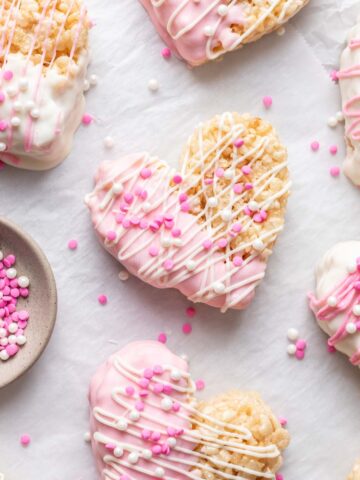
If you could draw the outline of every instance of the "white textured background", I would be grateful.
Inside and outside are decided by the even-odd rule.
[[[360,13],[358,0],[315,0],[287,26],[285,37],[273,35],[228,56],[219,64],[213,64],[191,71],[173,57],[168,63],[161,58],[162,43],[138,2],[133,0],[88,1],[90,11],[97,25],[92,32],[93,63],[89,72],[99,75],[99,84],[88,93],[88,111],[96,116],[97,124],[79,130],[71,156],[58,169],[45,173],[31,173],[7,168],[0,173],[0,213],[8,216],[28,230],[44,249],[54,269],[59,291],[58,321],[52,340],[42,359],[25,377],[0,392],[0,470],[6,474],[6,480],[96,480],[89,446],[83,442],[83,433],[88,429],[87,390],[89,379],[99,363],[118,348],[107,340],[116,340],[121,345],[134,339],[155,338],[160,331],[170,332],[168,345],[177,352],[189,354],[193,376],[206,378],[208,395],[234,387],[260,390],[277,414],[288,417],[292,440],[283,470],[286,480],[343,480],[360,450],[359,372],[341,355],[330,356],[326,350],[326,338],[317,327],[307,308],[306,292],[313,287],[313,267],[318,258],[336,241],[360,238],[360,193],[343,177],[334,181],[327,172],[330,165],[340,163],[343,157],[342,126],[333,131],[326,126],[327,117],[339,109],[339,90],[329,81],[328,71],[337,65],[346,32]],[[183,144],[197,122],[228,109],[263,115],[273,122],[288,147],[293,181],[293,192],[289,205],[286,228],[279,240],[265,279],[252,306],[244,313],[232,312],[224,315],[201,305],[193,322],[193,334],[185,337],[181,330],[188,301],[176,292],[156,290],[133,278],[123,284],[118,279],[119,265],[105,253],[95,239],[82,199],[92,186],[92,176],[100,160],[147,148],[175,165]],[[286,330],[293,325],[310,342],[306,358],[302,363],[286,356]],[[106,153],[101,142],[108,133],[116,139],[116,149]],[[156,77],[162,83],[159,92],[152,95],[147,89],[148,79]],[[264,95],[272,95],[275,103],[270,111],[264,113],[261,100]],[[27,450],[19,446],[19,436],[26,432],[32,436],[32,444]],[[71,237],[79,240],[79,250],[70,253],[66,244]],[[328,147],[332,142],[341,145],[337,158],[329,156]],[[96,302],[99,293],[108,294],[109,304],[103,308]],[[308,146],[315,138],[321,142],[321,150],[315,155]]]

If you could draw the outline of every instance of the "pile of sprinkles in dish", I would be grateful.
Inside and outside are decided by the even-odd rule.
[[[29,311],[18,308],[18,300],[27,298],[29,294],[29,278],[25,276],[19,276],[15,266],[16,262],[16,258],[14,254],[9,254],[5,256],[0,250],[0,361],[6,361],[17,354],[21,346],[25,344],[27,340],[25,334],[29,318]]]

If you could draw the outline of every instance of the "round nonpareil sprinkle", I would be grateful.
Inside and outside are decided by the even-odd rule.
[[[20,442],[22,446],[28,446],[30,444],[31,440],[31,439],[30,435],[26,434],[22,434],[20,438]]]
[[[102,294],[98,296],[98,302],[102,305],[106,305],[108,300],[107,296],[103,294]]]
[[[336,155],[338,151],[338,147],[336,145],[332,145],[329,147],[329,151],[332,155]]]
[[[167,335],[163,332],[162,332],[158,335],[157,339],[159,342],[165,344],[167,341]]]
[[[82,118],[82,121],[83,125],[87,126],[91,124],[93,121],[93,116],[87,113],[85,113]]]
[[[193,307],[191,306],[186,308],[186,315],[191,318],[195,316],[196,314],[196,309]]]
[[[273,100],[271,96],[264,96],[263,99],[263,104],[266,109],[268,109],[272,106],[273,102]]]
[[[201,379],[197,379],[199,380],[196,380],[195,385],[197,390],[200,391],[204,389],[205,387],[205,381]]]
[[[335,178],[339,176],[340,174],[340,168],[337,166],[333,166],[331,167],[330,167],[329,171],[331,176]]]
[[[318,151],[320,147],[320,143],[317,141],[313,141],[310,146],[311,146],[311,149],[313,152],[317,152]]]
[[[172,58],[171,57],[171,51],[168,47],[164,47],[161,52],[162,57],[166,59]]]
[[[68,248],[71,250],[76,250],[78,246],[78,244],[77,240],[73,239],[69,240],[68,244]]]
[[[183,333],[187,335],[191,333],[192,331],[192,325],[189,323],[184,323],[182,327],[182,329]]]

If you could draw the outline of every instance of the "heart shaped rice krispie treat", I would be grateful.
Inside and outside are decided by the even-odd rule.
[[[360,366],[360,241],[349,241],[337,244],[329,250],[318,264],[316,270],[316,294],[309,294],[310,307],[316,316],[319,325],[330,337],[328,342],[330,350],[335,348],[350,357],[350,361],[353,365]]]
[[[290,185],[288,174],[286,149],[280,142],[273,128],[268,122],[246,115],[224,113],[199,126],[189,139],[182,156],[179,171],[169,167],[166,163],[146,153],[131,155],[114,162],[102,163],[95,177],[95,189],[86,199],[95,229],[104,247],[132,273],[153,286],[160,288],[177,288],[193,302],[202,302],[225,311],[229,308],[244,309],[253,298],[255,288],[263,278],[269,254],[279,233],[283,229],[285,208]]]
[[[355,465],[350,475],[347,480],[360,480],[360,459]]]
[[[140,0],[149,14],[159,34],[171,49],[175,53],[190,65],[196,66],[217,58],[227,52],[232,51],[260,38],[264,35],[277,29],[286,22],[308,3],[309,0],[167,0]]]
[[[340,69],[335,75],[339,82],[341,91],[343,112],[345,119],[345,135],[347,151],[344,167],[344,172],[354,184],[360,186],[360,90],[360,21],[351,30],[348,37],[347,45],[341,56]]]
[[[81,0],[29,0],[25,1],[5,0],[1,4],[0,21],[1,31],[0,50],[0,159],[16,167],[28,169],[42,170],[54,167],[67,156],[71,148],[73,135],[80,123],[83,115],[85,103],[83,93],[84,83],[88,61],[88,32],[90,25],[86,10]]]
[[[275,479],[275,473],[282,464],[281,453],[289,443],[289,433],[281,427],[279,421],[256,393],[233,391],[208,401],[198,402],[194,396],[195,384],[188,372],[187,362],[169,351],[162,343],[151,341],[130,343],[100,367],[91,381],[89,400],[91,411],[91,429],[92,449],[101,480],[143,480],[149,478],[208,480],[222,479],[230,480],[247,479],[252,480]]]

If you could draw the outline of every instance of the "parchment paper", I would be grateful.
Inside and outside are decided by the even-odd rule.
[[[155,338],[160,331],[167,331],[169,348],[189,355],[194,378],[205,378],[207,385],[204,396],[235,388],[259,390],[277,414],[288,417],[292,440],[282,472],[287,480],[343,480],[356,456],[360,455],[359,371],[351,366],[345,356],[327,354],[326,339],[307,309],[306,292],[313,287],[313,268],[319,257],[336,242],[360,237],[360,193],[343,177],[334,180],[328,173],[330,165],[341,164],[344,154],[341,126],[334,130],[327,128],[326,120],[340,108],[339,90],[328,78],[329,71],[336,66],[348,29],[360,13],[358,0],[315,0],[287,26],[285,36],[275,34],[226,57],[222,62],[191,70],[175,58],[165,62],[160,53],[163,45],[138,1],[130,0],[87,1],[96,25],[91,34],[93,61],[90,72],[99,75],[99,84],[88,93],[88,111],[96,117],[96,124],[79,129],[71,156],[55,170],[45,173],[25,172],[6,167],[0,174],[0,212],[23,226],[42,246],[54,268],[59,292],[58,322],[50,345],[37,365],[23,378],[0,393],[0,470],[6,474],[6,480],[93,480],[97,479],[89,447],[82,439],[88,428],[87,390],[90,377],[98,365],[125,343],[136,339]],[[117,278],[121,267],[98,245],[82,198],[92,187],[92,176],[100,160],[115,158],[125,153],[146,149],[175,165],[185,140],[197,123],[225,110],[249,111],[271,119],[288,148],[293,190],[288,210],[286,227],[278,242],[266,276],[251,307],[243,313],[231,312],[224,315],[204,306],[198,306],[191,336],[185,336],[181,330],[188,301],[177,292],[156,290],[133,278],[123,283]],[[294,325],[310,343],[305,360],[301,363],[286,356],[286,330]],[[107,152],[101,143],[107,134],[116,139],[116,148]],[[33,442],[26,450],[19,445],[19,438],[22,433],[30,433]],[[151,77],[160,80],[160,91],[151,94],[146,86]],[[264,111],[261,100],[264,95],[273,95],[272,110]],[[79,250],[70,253],[66,244],[72,237],[79,241]],[[101,292],[109,296],[108,306],[100,306],[96,298]],[[310,141],[320,140],[321,150],[315,154],[310,151]],[[328,153],[328,146],[335,143],[341,148],[335,158]]]

